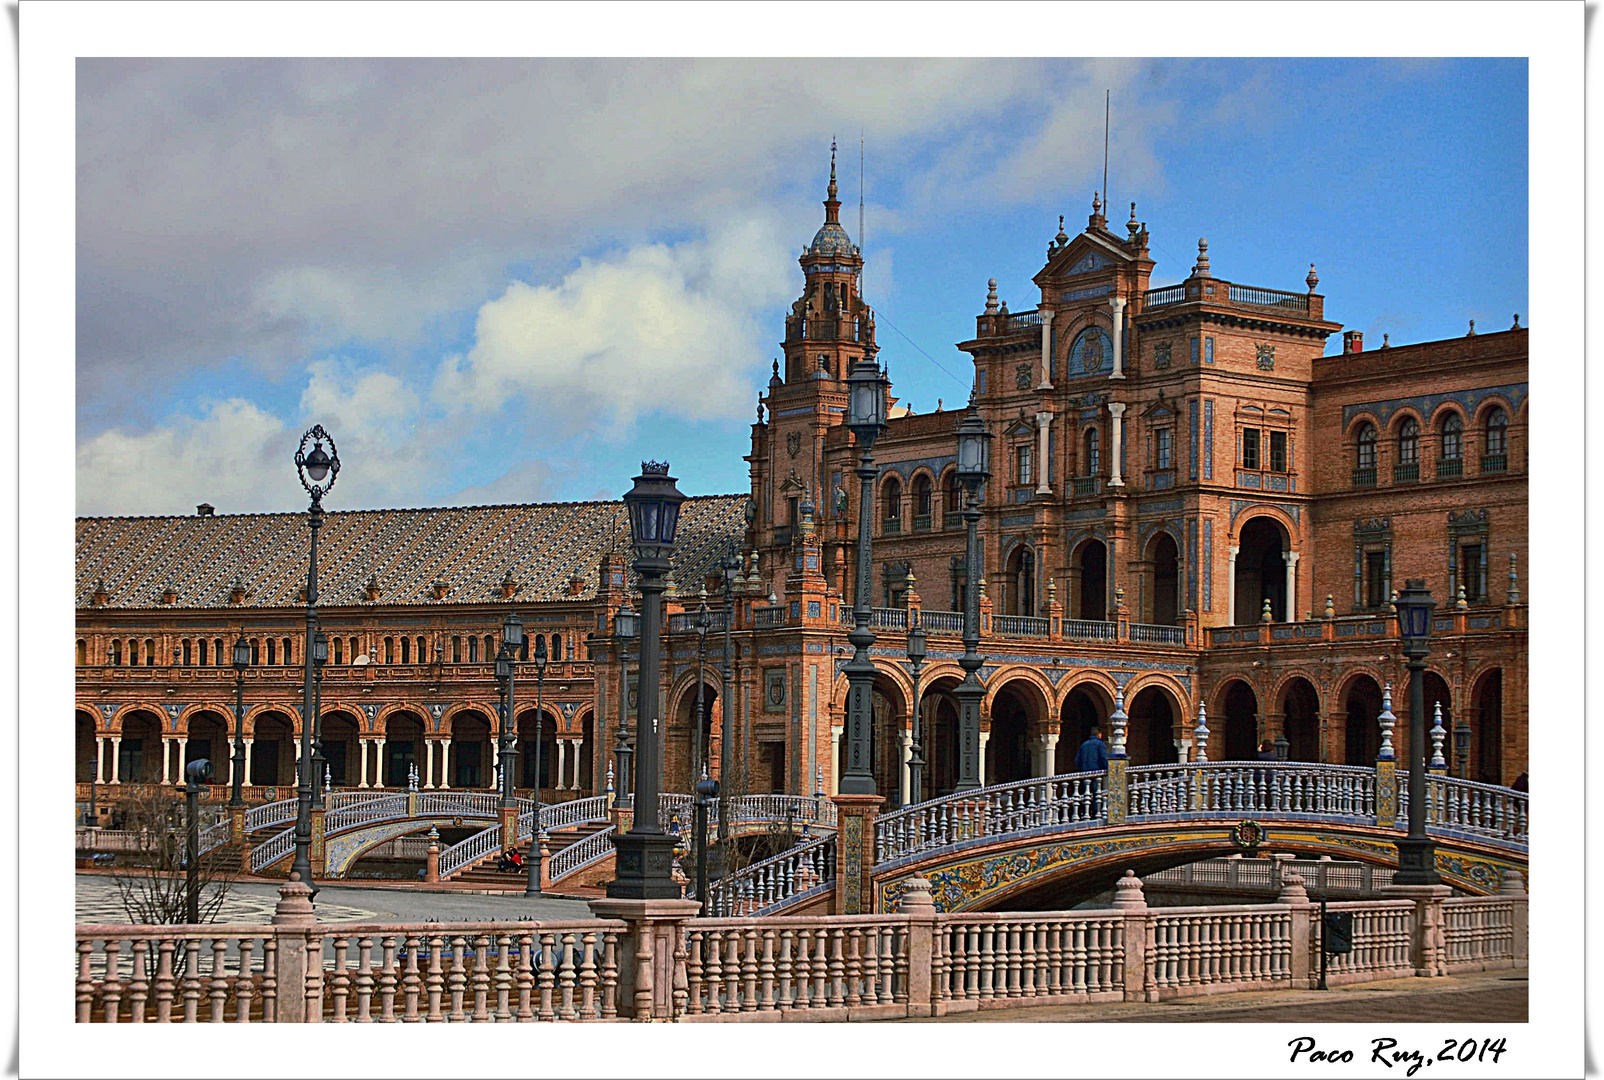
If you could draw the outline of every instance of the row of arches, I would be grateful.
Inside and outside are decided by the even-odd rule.
[[[389,713],[376,730],[364,731],[357,714],[337,707],[323,711],[321,719],[323,750],[332,784],[337,788],[370,786],[405,787],[412,767],[417,766],[423,787],[496,788],[496,723],[491,713],[471,708],[456,711],[444,733],[433,734],[422,714],[403,709]],[[99,735],[92,713],[80,707],[76,716],[76,772],[80,784],[97,775],[101,782],[154,783],[176,780],[186,762],[204,758],[213,761],[216,784],[230,783],[235,723],[227,710],[202,709],[189,715],[181,732],[166,731],[153,710],[135,709],[123,715],[115,735]],[[541,789],[590,789],[593,784],[593,717],[585,715],[575,732],[562,733],[556,715],[531,708],[519,712],[516,726],[519,751],[516,787],[535,787],[537,775],[533,747],[537,732],[541,743],[538,777]],[[267,708],[254,714],[245,735],[246,759],[245,784],[273,786],[295,784],[298,749],[297,726],[289,713]]]
[[[1459,461],[1467,449],[1466,418],[1455,404],[1445,403],[1429,421],[1411,412],[1401,412],[1393,419],[1388,436],[1393,443],[1395,464],[1402,466],[1417,465],[1421,458],[1423,423],[1429,423],[1435,437],[1439,460]],[[1509,415],[1503,406],[1494,404],[1484,408],[1478,421],[1483,456],[1495,458],[1507,455]],[[1376,470],[1381,431],[1374,419],[1362,418],[1352,430],[1356,470]]]

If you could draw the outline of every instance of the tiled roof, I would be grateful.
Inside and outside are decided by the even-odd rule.
[[[319,534],[319,605],[362,605],[370,576],[378,582],[377,604],[446,605],[500,601],[502,580],[511,572],[520,602],[566,600],[568,580],[577,572],[585,583],[578,599],[595,597],[600,560],[611,546],[628,557],[628,525],[622,501],[327,512]],[[176,594],[172,608],[229,608],[236,579],[246,587],[243,608],[298,605],[307,570],[308,525],[304,512],[205,516],[85,517],[76,521],[76,605],[90,607],[99,582],[104,581],[108,608],[160,608],[169,585]],[[745,532],[745,494],[692,497],[683,505],[675,561],[675,582],[684,588],[701,579]],[[450,586],[443,599],[435,600],[435,582]]]

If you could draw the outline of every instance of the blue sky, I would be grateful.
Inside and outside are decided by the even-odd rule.
[[[879,312],[880,343],[900,397],[922,412],[966,399],[970,366],[953,344],[971,336],[990,276],[1016,312],[1036,305],[1031,282],[1061,214],[1077,232],[1102,181],[1103,89],[1112,89],[1111,220],[1123,223],[1132,200],[1151,232],[1156,284],[1184,277],[1205,235],[1216,275],[1296,291],[1315,262],[1329,318],[1396,344],[1504,328],[1527,307],[1527,73],[1525,60],[1104,60],[875,61],[79,61],[77,506],[80,513],[182,513],[207,500],[223,511],[295,510],[302,501],[290,461],[300,430],[320,421],[339,438],[344,467],[330,505],[344,507],[616,497],[645,458],[669,458],[687,493],[745,490],[749,424],[801,275],[794,259],[821,220],[830,138],[839,137],[843,219],[857,240],[858,138],[865,138],[866,296]]]

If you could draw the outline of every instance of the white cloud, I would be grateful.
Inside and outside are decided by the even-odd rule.
[[[787,249],[773,221],[750,215],[721,226],[705,239],[639,245],[607,258],[585,259],[556,285],[515,284],[479,309],[474,345],[467,354],[443,361],[434,389],[434,398],[451,412],[493,412],[517,399],[572,431],[603,421],[617,437],[643,413],[660,409],[677,418],[696,420],[739,415],[748,408],[767,358],[764,342],[773,330],[761,324],[760,312],[787,299],[795,287]]]

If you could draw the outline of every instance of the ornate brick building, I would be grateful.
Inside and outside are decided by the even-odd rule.
[[[1067,770],[1085,731],[1124,703],[1135,765],[1194,758],[1198,717],[1207,709],[1210,759],[1252,757],[1260,740],[1284,737],[1292,759],[1367,764],[1375,759],[1383,686],[1407,681],[1388,600],[1407,578],[1424,578],[1439,603],[1427,688],[1428,710],[1441,705],[1452,771],[1501,784],[1526,771],[1526,610],[1518,588],[1526,550],[1527,331],[1521,329],[1370,350],[1350,331],[1337,355],[1322,355],[1341,325],[1328,320],[1312,265],[1302,292],[1245,285],[1214,276],[1206,241],[1184,282],[1152,289],[1147,227],[1134,212],[1119,235],[1095,199],[1085,230],[1049,241],[1035,310],[1011,314],[992,288],[965,349],[975,360],[973,407],[993,432],[993,476],[982,495],[983,748],[987,783]],[[689,790],[698,668],[702,671],[706,749],[716,771],[725,730],[734,741],[734,791],[834,791],[858,514],[874,515],[875,773],[890,801],[906,798],[913,690],[904,634],[917,617],[932,641],[920,684],[933,791],[954,785],[963,532],[954,471],[959,410],[918,415],[897,407],[873,454],[880,471],[873,506],[859,506],[844,380],[854,360],[876,355],[874,313],[859,292],[863,257],[840,224],[833,165],[824,223],[799,259],[805,280],[751,434],[751,493],[691,500],[670,598],[663,692],[666,789]],[[329,513],[321,621],[334,642],[321,696],[325,750],[335,786],[399,784],[416,763],[426,786],[492,787],[497,708],[492,662],[500,620],[510,605],[553,644],[545,691],[543,787],[550,798],[601,790],[622,729],[635,730],[630,642],[615,635],[615,615],[630,595],[620,503]],[[256,656],[245,676],[253,785],[292,784],[306,526],[298,515],[213,515],[206,506],[196,517],[81,519],[78,526],[78,749],[80,781],[99,763],[103,781],[177,777],[180,754],[226,759],[235,681],[225,651],[244,633]],[[720,674],[726,597],[718,560],[744,552],[730,604],[733,708],[725,709]],[[535,737],[534,689],[527,665],[519,676],[519,739]],[[713,617],[701,661],[690,615],[706,588]]]

